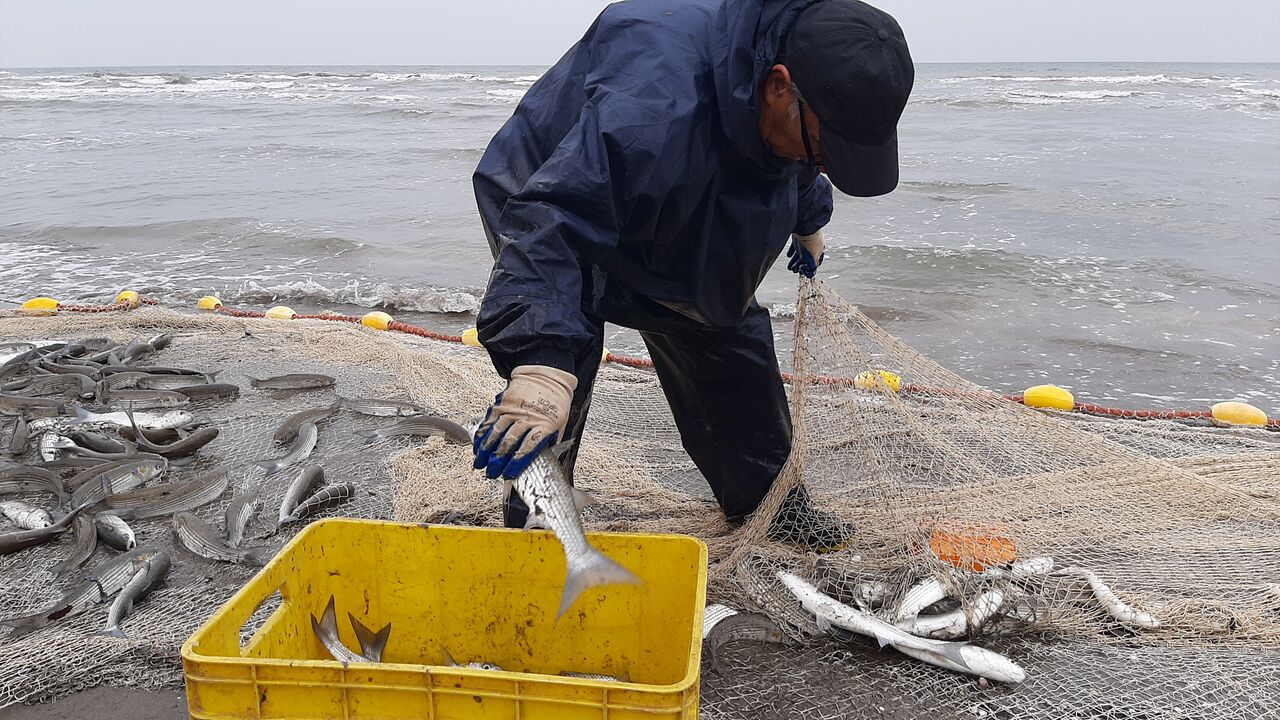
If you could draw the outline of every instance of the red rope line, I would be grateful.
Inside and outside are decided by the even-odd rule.
[[[1075,403],[1072,411],[1122,419],[1145,420],[1151,419],[1174,420],[1213,419],[1210,410],[1139,410],[1107,407],[1093,403]],[[958,390],[907,383],[900,389],[905,393],[955,398],[998,399],[1025,405],[1023,396],[1019,394],[1001,394]],[[386,326],[388,330],[444,342],[463,343],[463,336],[435,332],[414,325],[393,320]],[[122,302],[101,306],[79,305],[59,305],[58,310],[79,313],[97,313],[127,311],[133,308],[127,303]],[[608,352],[603,361],[633,368],[654,369],[653,361],[647,358],[622,355]],[[293,319],[320,320],[360,325],[363,321],[360,317],[327,313],[295,315]],[[832,376],[816,375],[807,377],[807,383],[821,386],[846,387],[855,385],[855,378]],[[266,318],[265,312],[218,306],[213,312],[235,318]],[[1265,425],[1270,428],[1280,428],[1280,418],[1268,418]],[[158,301],[148,297],[139,297],[140,305],[159,305]],[[795,374],[784,372],[781,379],[788,383],[795,382]]]

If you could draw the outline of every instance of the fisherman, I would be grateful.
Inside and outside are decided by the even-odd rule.
[[[561,460],[571,476],[601,356],[605,321],[640,331],[688,452],[729,520],[739,521],[757,509],[789,455],[793,434],[768,313],[753,295],[789,238],[789,269],[812,279],[824,257],[823,229],[832,214],[832,185],[850,196],[871,197],[891,192],[899,181],[896,126],[912,87],[915,72],[902,31],[892,16],[856,0],[629,0],[606,7],[581,40],[533,85],[484,153],[473,179],[480,214],[495,261],[477,321],[479,339],[507,382],[475,435],[475,466],[492,478],[518,476],[542,449],[563,438],[576,441]],[[788,496],[770,525],[772,537],[821,549],[841,545],[853,529],[815,508],[801,488]],[[505,525],[523,527],[528,508],[514,491],[504,504]]]

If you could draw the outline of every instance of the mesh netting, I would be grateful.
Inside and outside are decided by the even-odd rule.
[[[739,528],[724,522],[705,483],[684,452],[654,373],[610,364],[602,367],[577,465],[576,483],[600,501],[584,511],[588,529],[690,533],[708,541],[712,562],[709,601],[763,612],[784,624],[792,646],[737,642],[722,648],[717,666],[703,663],[704,718],[962,717],[967,718],[1254,718],[1273,713],[1280,690],[1280,524],[1280,433],[1104,419],[1030,410],[966,382],[886,333],[819,283],[804,283],[797,307],[792,403],[797,439],[791,458],[760,514]],[[219,378],[245,388],[239,400],[197,404],[191,410],[222,430],[196,464],[172,470],[169,480],[186,479],[218,463],[234,467],[232,491],[198,512],[216,528],[232,495],[259,487],[265,501],[252,535],[268,528],[288,478],[266,479],[246,462],[282,454],[270,436],[284,416],[333,400],[333,391],[282,394],[250,390],[246,377],[317,371],[335,376],[342,396],[407,398],[461,422],[480,414],[502,386],[482,351],[337,323],[240,319],[146,308],[110,316],[0,319],[0,340],[108,336],[120,341],[165,330],[177,338],[154,362],[225,371]],[[40,699],[103,683],[159,688],[181,682],[177,648],[253,571],[174,550],[174,568],[166,585],[144,601],[126,623],[129,641],[95,636],[106,612],[93,612],[13,642],[0,638],[0,705]],[[1027,669],[1021,686],[992,685],[922,664],[862,639],[825,635],[775,578],[780,568],[808,577],[833,594],[882,583],[886,614],[911,586],[928,577],[939,579],[956,602],[969,603],[984,590],[1001,589],[1032,612],[1003,612],[975,634],[974,642],[1008,654]],[[321,514],[500,525],[499,487],[471,469],[470,449],[433,439],[398,439],[367,447],[356,431],[395,420],[342,413],[323,424],[315,456],[331,482],[351,481],[360,498]],[[1026,581],[963,570],[938,558],[936,540],[974,535],[1010,544],[1021,558],[1051,556],[1057,567],[1076,566],[1095,572],[1125,602],[1160,619],[1158,630],[1130,629],[1107,614],[1074,577],[1050,575]],[[857,528],[852,540],[836,551],[817,555],[767,538],[768,521],[789,490],[805,484],[818,510]],[[62,591],[49,571],[72,547],[71,536],[0,559],[0,602],[15,615],[47,604]],[[883,367],[903,377],[900,393],[836,380]],[[174,548],[166,518],[134,523],[140,542]],[[86,569],[112,553],[100,549]]]

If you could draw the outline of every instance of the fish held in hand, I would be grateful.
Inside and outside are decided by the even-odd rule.
[[[593,587],[616,584],[642,584],[641,579],[596,548],[587,540],[574,494],[563,468],[557,458],[571,444],[567,442],[541,451],[531,464],[515,480],[508,481],[508,490],[514,489],[529,508],[529,526],[547,527],[555,534],[564,549],[567,567],[567,575],[556,619],[562,617],[584,591]]]

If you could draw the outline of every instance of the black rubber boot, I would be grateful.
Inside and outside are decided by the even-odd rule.
[[[853,525],[841,521],[835,516],[812,506],[808,490],[802,485],[794,488],[789,492],[771,523],[768,533],[770,539],[796,544],[821,552],[832,552],[840,549],[853,537],[855,530]]]

